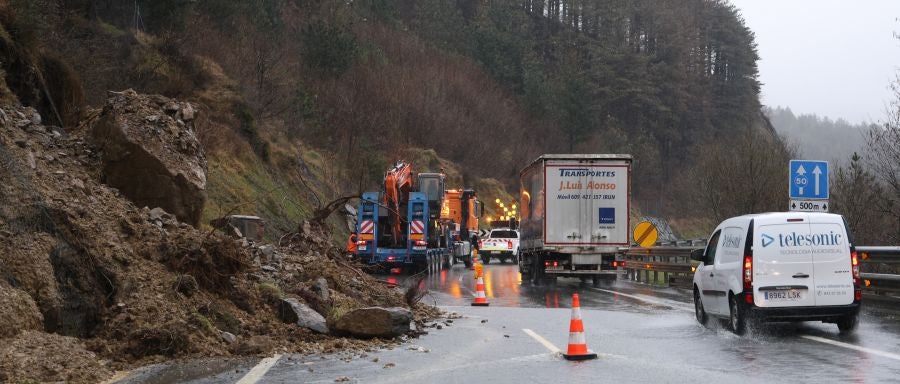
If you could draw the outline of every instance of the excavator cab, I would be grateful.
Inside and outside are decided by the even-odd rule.
[[[429,211],[428,225],[430,229],[428,232],[429,235],[427,240],[430,247],[437,247],[446,246],[446,241],[442,241],[441,234],[446,232],[446,230],[442,230],[440,216],[442,206],[445,194],[445,180],[446,176],[442,173],[421,173],[417,174],[418,191],[425,194],[428,204],[428,213]]]

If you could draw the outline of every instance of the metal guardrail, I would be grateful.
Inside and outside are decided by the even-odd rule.
[[[631,248],[624,254],[625,270],[625,278],[637,282],[659,285],[689,288],[693,280],[693,265],[690,259],[691,250],[702,248],[702,246],[659,246],[661,247],[637,248]]]
[[[862,269],[867,271],[860,274],[866,298],[880,300],[900,301],[900,275],[894,273],[900,266],[900,247],[890,246],[860,246],[856,248]],[[878,273],[886,269],[891,273]]]
[[[688,244],[675,246],[662,246],[643,248],[632,248],[624,253],[625,269],[624,278],[633,281],[650,284],[683,288],[690,288],[693,280],[694,267],[698,264],[690,260],[691,251],[706,246],[700,242],[692,241]],[[900,274],[892,273],[882,273],[864,272],[860,274],[866,298],[887,301],[900,301]],[[889,269],[893,271],[895,266],[900,267],[900,247],[888,247],[860,246],[856,250],[863,270],[870,270]]]

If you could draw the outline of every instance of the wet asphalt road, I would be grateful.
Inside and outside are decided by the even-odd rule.
[[[318,356],[280,356],[257,382],[262,383],[332,383],[336,380],[371,383],[425,382],[430,383],[571,383],[594,382],[649,383],[888,383],[900,381],[900,324],[895,317],[864,311],[859,330],[850,336],[840,335],[833,324],[811,323],[769,325],[749,335],[739,337],[715,325],[709,329],[697,325],[689,295],[674,289],[659,289],[618,281],[598,289],[574,279],[562,279],[554,286],[535,287],[521,282],[515,265],[492,264],[485,267],[485,288],[490,307],[471,307],[473,272],[457,265],[427,278],[431,293],[426,299],[461,317],[442,324],[443,330],[429,329],[429,334],[393,349],[360,355]],[[211,360],[173,366],[157,366],[138,371],[122,382],[148,382],[235,383],[245,377],[250,369],[260,363],[259,359]],[[585,362],[566,362],[552,348],[566,349],[572,294],[580,294],[587,344],[601,358]],[[389,276],[401,284],[404,278]]]

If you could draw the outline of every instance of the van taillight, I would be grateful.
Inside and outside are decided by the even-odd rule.
[[[752,275],[753,261],[752,256],[746,255],[744,258],[743,266],[742,270],[743,274],[743,285],[745,290],[752,290],[752,285],[753,279]]]
[[[513,248],[512,246],[512,242],[510,241],[508,241],[508,249],[512,249]]]
[[[854,286],[859,287],[860,285],[860,271],[859,267],[858,254],[854,250],[851,254],[851,264],[853,280]]]

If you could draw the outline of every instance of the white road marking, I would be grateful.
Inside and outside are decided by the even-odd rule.
[[[540,343],[553,353],[558,353],[562,351],[550,342],[539,335],[533,331],[529,329],[522,329],[524,332]]]
[[[858,346],[851,344],[811,335],[800,335],[800,337],[810,340],[822,343],[849,349],[863,352],[900,361],[900,355]],[[592,288],[595,290],[620,295],[642,301],[654,304],[661,305],[689,312],[693,312],[694,310],[646,298],[614,291],[607,290],[596,288]]]
[[[669,307],[671,308],[689,312],[693,312],[695,310],[692,308],[684,307],[660,301],[654,300],[648,298],[624,293],[615,291],[602,289],[598,288],[590,288],[593,290],[622,296],[646,302],[651,304]]]
[[[244,376],[235,384],[255,384],[275,365],[282,356],[281,354],[275,354],[274,356],[263,359]]]
[[[892,353],[871,349],[850,344],[821,337],[809,335],[801,335],[801,337],[810,340],[831,345],[867,353],[896,360],[900,360],[900,355]]]

